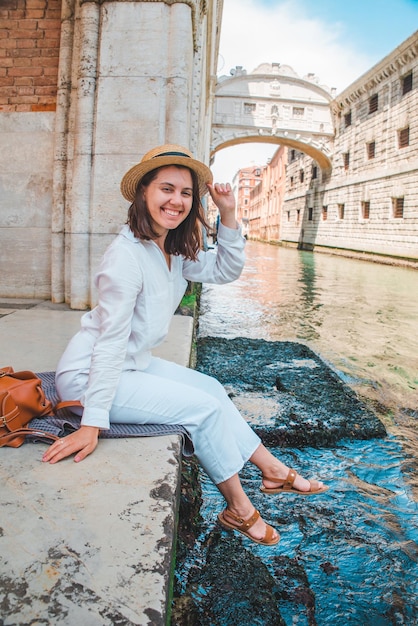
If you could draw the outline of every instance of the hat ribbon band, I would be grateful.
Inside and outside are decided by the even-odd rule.
[[[153,157],[151,158],[155,158],[165,156],[179,156],[184,157],[191,158],[190,155],[189,155],[185,153],[172,151],[173,152],[168,152],[160,153],[156,155]]]

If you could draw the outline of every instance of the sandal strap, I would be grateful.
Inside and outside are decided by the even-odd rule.
[[[287,476],[285,483],[286,484],[290,485],[288,486],[293,486],[295,480],[297,476],[297,472],[295,470],[291,469],[290,469]]]
[[[290,469],[286,478],[287,479],[279,479],[263,475],[263,480],[267,480],[275,483],[279,485],[286,485],[293,486],[295,480],[297,476],[297,472],[293,469]]]
[[[246,520],[241,517],[237,516],[228,509],[225,509],[224,514],[225,513],[239,523],[239,529],[247,530],[251,528],[259,518],[260,514],[258,510],[254,510],[254,513],[248,518]]]
[[[273,527],[267,524],[266,532],[263,539],[263,542],[268,543],[270,543],[273,539],[275,531]]]

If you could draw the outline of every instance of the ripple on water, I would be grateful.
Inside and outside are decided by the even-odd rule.
[[[339,623],[365,625],[418,624],[418,504],[413,500],[410,487],[401,470],[404,453],[395,438],[390,437],[369,442],[348,442],[334,450],[303,449],[272,449],[273,454],[306,476],[318,477],[330,484],[330,491],[321,496],[305,497],[290,495],[266,496],[259,493],[260,477],[251,466],[245,466],[242,474],[243,486],[264,517],[280,531],[281,542],[273,549],[257,545],[243,537],[243,548],[253,551],[269,569],[278,584],[276,564],[278,555],[296,559],[303,567],[315,599],[315,623],[322,626]],[[218,491],[202,472],[203,505],[202,514],[205,520],[201,541],[216,522],[216,514],[225,505]],[[295,623],[294,604],[283,602],[278,609],[289,626]]]

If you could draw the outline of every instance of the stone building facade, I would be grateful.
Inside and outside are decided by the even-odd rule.
[[[267,167],[263,168],[262,183],[253,189],[251,194],[250,221],[249,231],[252,233],[257,233],[256,237],[267,241],[278,243],[281,239],[282,210],[286,188],[286,172],[288,148],[285,146],[280,146],[276,151]]]
[[[316,162],[298,150],[288,150],[287,185],[282,214],[281,237],[282,242],[308,249],[320,249],[348,254],[378,255],[381,260],[394,260],[399,263],[418,264],[418,31],[335,98],[331,105],[334,119],[335,131],[331,171],[322,171]]]
[[[209,162],[214,80],[218,51],[223,0],[2,0],[0,7],[1,32],[0,45],[0,263],[2,270],[0,297],[42,298],[69,303],[72,308],[83,309],[95,304],[93,278],[103,251],[125,221],[128,208],[119,191],[121,176],[153,146],[165,143],[176,143],[187,146],[202,160]]]
[[[123,173],[151,147],[168,142],[186,145],[202,160],[210,162],[215,122],[216,71],[223,0],[2,0],[0,7],[0,215],[0,297],[41,298],[66,303],[81,310],[95,304],[93,280],[102,253],[126,219],[127,207],[118,190]],[[280,81],[300,85],[289,69],[271,65],[254,82],[254,102],[244,95],[244,113],[253,124],[237,135],[234,127],[222,146],[247,141],[253,132],[271,143],[287,145],[287,187],[281,222],[277,217],[277,208],[282,201],[283,171],[273,169],[283,164],[284,152],[278,152],[268,168],[261,168],[263,188],[250,189],[252,208],[248,208],[248,225],[253,224],[257,237],[303,247],[386,256],[406,261],[418,261],[418,108],[417,69],[418,37],[416,33],[333,100],[310,79],[303,86],[318,91],[326,107],[331,107],[335,136],[330,131],[325,138],[332,148],[320,163],[312,160],[324,145],[316,146],[314,137],[304,138],[308,148],[301,147],[303,132],[280,127],[267,100],[277,100]],[[262,106],[270,114],[259,119],[247,113]],[[229,103],[224,85],[218,96]],[[270,91],[258,95],[259,86]],[[277,82],[269,73],[276,71]]]
[[[241,223],[244,236],[248,236],[249,230],[249,226],[251,218],[250,213],[250,207],[251,195],[254,188],[259,186],[259,184],[262,179],[263,168],[259,166],[251,166],[246,168],[240,169],[234,177],[232,182],[232,186],[237,202],[237,220]],[[254,223],[252,228],[255,229]]]

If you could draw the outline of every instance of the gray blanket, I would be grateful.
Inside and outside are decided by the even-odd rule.
[[[183,444],[182,448],[184,456],[192,456],[194,452],[193,445],[188,431],[181,425],[147,424],[111,424],[109,430],[101,431],[100,438],[113,438],[142,437],[168,435],[181,435]],[[34,418],[28,425],[29,428],[40,430],[53,434],[60,437],[70,433],[80,427],[80,417],[75,414],[68,408],[59,411],[57,416],[40,418]],[[60,401],[55,386],[55,372],[42,372],[37,374],[41,380],[44,391],[46,396],[54,405]]]

